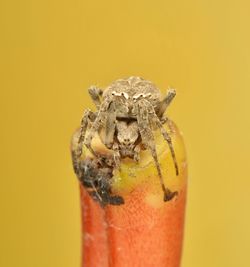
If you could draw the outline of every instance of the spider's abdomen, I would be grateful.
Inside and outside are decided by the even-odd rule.
[[[125,110],[130,113],[129,109],[132,109],[136,102],[142,98],[139,98],[147,96],[146,100],[150,100],[150,102],[155,109],[159,105],[161,96],[159,89],[150,81],[144,79],[140,77],[132,76],[126,79],[120,79],[114,82],[104,90],[103,97],[104,98],[115,96],[117,96],[117,105],[119,101],[122,107],[118,109],[123,115]]]
[[[127,79],[121,79],[117,80],[107,87],[103,94],[103,98],[109,95],[112,95],[112,92],[123,93],[121,92],[127,93],[129,97],[133,97],[135,95],[139,93],[145,93],[145,94],[149,93],[156,98],[160,98],[160,93],[159,89],[150,81],[142,79],[144,78],[136,77],[132,76]]]

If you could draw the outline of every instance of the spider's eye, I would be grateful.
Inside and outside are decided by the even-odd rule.
[[[138,98],[139,99],[144,96],[142,93],[134,96],[133,95],[133,99],[135,102]]]
[[[127,99],[129,98],[128,94],[125,92],[123,92],[121,93],[124,98]]]
[[[151,93],[146,93],[148,94],[144,94],[144,96],[145,98],[150,97],[151,97]]]
[[[121,96],[121,93],[119,93],[114,91],[110,94],[113,96]]]

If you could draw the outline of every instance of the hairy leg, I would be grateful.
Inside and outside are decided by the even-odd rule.
[[[166,110],[168,106],[169,106],[176,94],[176,93],[175,89],[169,89],[167,92],[167,94],[165,98],[161,101],[159,107],[156,112],[158,117],[161,118],[162,118],[162,117]]]
[[[95,86],[91,86],[88,90],[89,93],[93,101],[96,106],[96,107],[98,110],[101,104],[101,100],[100,97],[102,96],[103,92],[102,90]]]
[[[114,152],[114,160],[116,168],[116,169],[120,169],[120,162],[121,158],[119,150],[119,147],[117,143],[114,143],[112,149]]]
[[[171,133],[175,133],[175,131],[173,123],[167,116],[163,116],[165,117],[159,118],[162,125],[166,124],[168,127]]]
[[[114,100],[113,102],[111,102],[107,111],[107,115],[105,131],[104,144],[105,144],[107,148],[111,149],[114,142],[114,136],[116,125],[116,108]]]
[[[150,126],[147,107],[144,104],[144,102],[140,102],[142,103],[138,103],[138,108],[137,112],[138,116],[137,115],[138,126],[141,136],[143,144],[149,149],[151,153],[155,163],[163,192],[164,192],[164,201],[167,201],[172,199],[177,193],[178,192],[172,192],[165,186],[161,170],[159,163],[157,154],[155,144],[154,136],[150,127]]]
[[[82,153],[82,146],[84,141],[87,128],[89,124],[89,122],[93,122],[95,120],[96,116],[97,115],[90,110],[88,108],[87,111],[86,109],[82,118],[81,123],[80,132],[78,140],[77,152],[76,152],[78,155],[80,157]]]
[[[107,118],[107,111],[111,102],[113,99],[113,97],[109,97],[111,98],[107,98],[102,102],[95,120],[94,121],[84,141],[84,143],[85,145],[94,156],[97,156],[95,152],[92,148],[91,146],[91,142],[95,135],[101,127],[105,125]]]
[[[179,170],[175,153],[173,146],[171,137],[170,136],[167,132],[165,128],[163,126],[160,120],[156,114],[153,107],[148,101],[144,101],[144,105],[146,106],[149,113],[149,118],[155,123],[157,127],[159,127],[164,138],[167,141],[171,154],[174,164],[176,173],[177,176],[179,174]]]
[[[74,170],[78,177],[81,177],[82,173],[82,171],[80,167],[81,163],[81,146],[79,146],[79,142],[80,130],[79,128],[74,134],[71,141],[71,153],[73,166]]]

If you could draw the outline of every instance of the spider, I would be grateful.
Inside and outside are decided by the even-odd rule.
[[[82,146],[85,145],[91,152],[94,156],[99,157],[93,149],[91,145],[92,140],[97,132],[104,131],[104,136],[101,140],[107,148],[113,150],[114,154],[114,161],[117,169],[119,167],[121,158],[129,157],[138,162],[141,149],[148,149],[151,153],[154,160],[164,195],[164,201],[170,200],[178,193],[171,191],[165,186],[157,155],[153,131],[159,127],[162,135],[168,144],[174,164],[176,175],[178,175],[179,171],[175,154],[172,143],[171,137],[163,126],[164,122],[168,121],[167,117],[163,117],[164,113],[176,94],[175,89],[169,89],[165,98],[160,101],[160,92],[156,86],[151,82],[138,77],[133,76],[126,79],[120,79],[114,82],[103,91],[100,88],[93,86],[89,88],[89,93],[97,109],[97,112],[93,112],[89,109],[85,111],[81,121],[81,125],[77,148],[79,157],[82,152]]]

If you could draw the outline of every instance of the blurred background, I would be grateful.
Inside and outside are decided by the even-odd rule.
[[[79,125],[83,110],[87,107],[94,108],[86,89],[93,84],[104,87],[116,79],[134,75],[151,80],[165,93],[169,86],[176,88],[179,94],[169,109],[169,115],[181,129],[184,135],[189,159],[189,190],[182,267],[250,267],[249,249],[250,239],[250,191],[249,162],[250,140],[249,136],[250,60],[249,2],[244,0],[198,1],[168,1],[162,0],[150,1],[80,0],[6,1],[2,0],[0,4],[1,38],[0,47],[1,76],[0,83],[1,148],[0,225],[0,267],[78,267],[80,263],[80,213],[78,183],[72,169],[69,146],[71,135]]]

